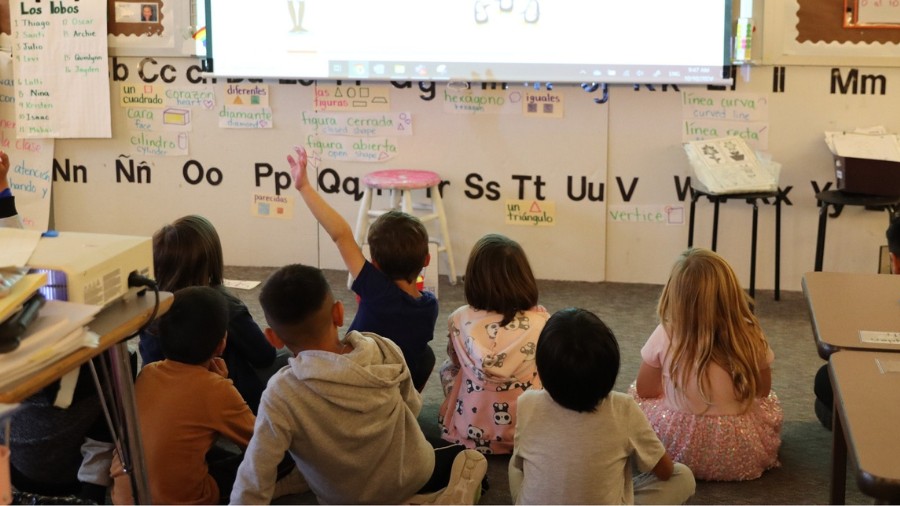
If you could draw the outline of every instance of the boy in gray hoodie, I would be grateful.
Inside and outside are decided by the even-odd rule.
[[[336,301],[320,269],[296,264],[281,268],[270,276],[260,293],[260,302],[269,326],[265,331],[271,342],[282,342],[295,356],[271,378],[263,394],[254,432],[234,485],[230,502],[244,504],[268,504],[273,496],[277,464],[288,450],[311,490],[322,504],[400,503],[415,495],[445,490],[429,499],[445,503],[471,503],[477,500],[487,465],[483,455],[456,445],[435,450],[426,439],[415,419],[423,404],[420,395],[413,386],[403,355],[395,343],[374,334],[351,331],[341,341],[338,330],[343,325],[344,311],[341,301]]]

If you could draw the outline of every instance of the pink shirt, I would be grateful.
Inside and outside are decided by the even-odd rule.
[[[696,379],[692,374],[682,394],[677,392],[669,372],[668,354],[670,343],[670,338],[662,325],[658,325],[641,350],[641,358],[649,366],[662,369],[665,404],[671,409],[699,415],[735,415],[743,412],[743,405],[735,396],[730,372],[712,362],[707,369],[710,382],[710,391],[706,393],[712,404],[708,406],[701,396]],[[774,359],[774,353],[771,348],[767,348],[765,364],[760,364],[761,369],[769,368]]]

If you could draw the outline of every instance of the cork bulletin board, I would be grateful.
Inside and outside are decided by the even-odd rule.
[[[845,0],[785,0],[781,2],[769,2],[765,7],[763,28],[764,42],[764,63],[777,65],[788,64],[846,66],[870,66],[891,67],[900,66],[900,29],[877,29],[847,22],[848,16],[854,15],[846,9]]]
[[[847,11],[843,2],[817,0],[799,0],[797,31],[797,42],[853,43],[878,44],[883,43],[896,44],[900,43],[900,25],[895,29],[878,29],[868,28],[860,24],[855,25],[847,23]],[[847,0],[847,4],[851,9],[859,3],[855,0]],[[889,5],[888,0],[884,0],[885,4]]]
[[[111,56],[191,56],[195,54],[195,43],[193,36],[196,30],[191,15],[191,0],[89,0],[93,2],[107,1],[107,27],[109,43],[109,52]],[[36,0],[0,0],[0,49],[9,49],[11,45],[11,9],[31,8]]]

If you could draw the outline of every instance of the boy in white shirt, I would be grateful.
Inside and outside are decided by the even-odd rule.
[[[619,348],[614,335],[597,316],[583,309],[568,308],[558,312],[549,319],[539,337],[536,352],[536,365],[545,390],[528,390],[518,398],[518,414],[514,450],[509,466],[510,490],[515,504],[682,504],[694,494],[696,480],[688,467],[672,461],[638,405],[630,395],[612,391],[620,364]],[[642,473],[632,479],[633,466]]]

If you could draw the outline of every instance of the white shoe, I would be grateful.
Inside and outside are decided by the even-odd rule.
[[[452,465],[449,483],[434,500],[433,504],[477,504],[480,499],[482,482],[487,470],[487,459],[479,452],[472,449],[466,449],[459,453],[455,458]]]

